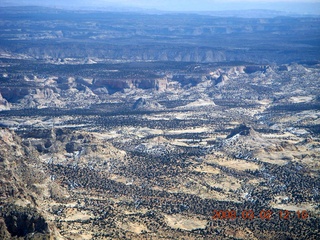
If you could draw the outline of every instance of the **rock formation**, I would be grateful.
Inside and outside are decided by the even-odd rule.
[[[53,197],[51,193],[54,188],[56,192],[61,192],[61,188],[49,180],[41,167],[37,152],[32,146],[25,146],[17,135],[10,130],[1,128],[0,133],[0,197],[1,201],[0,212],[0,239],[11,239],[15,237],[27,239],[48,239],[53,236],[49,226],[54,227],[53,225],[49,224],[43,214],[44,210],[40,206],[40,202],[49,197]]]
[[[226,137],[228,138],[226,139],[231,138],[237,134],[241,135],[242,136],[257,136],[257,132],[250,126],[248,126],[245,124],[241,124],[240,126],[232,130],[230,134]]]
[[[137,110],[157,110],[164,109],[164,107],[156,101],[149,99],[140,98],[133,104],[132,109]]]
[[[10,110],[10,105],[7,100],[2,97],[1,92],[0,94],[0,111],[5,110]]]

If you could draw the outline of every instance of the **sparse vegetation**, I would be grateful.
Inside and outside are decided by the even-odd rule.
[[[320,165],[319,110],[320,69],[319,64],[319,19],[310,17],[257,19],[213,18],[209,16],[164,14],[158,16],[130,13],[89,14],[54,10],[44,14],[44,9],[23,9],[18,22],[15,17],[17,9],[0,9],[0,51],[0,239],[47,239],[62,237],[68,239],[313,239],[319,238]],[[238,214],[234,220],[212,219],[214,210],[226,212],[232,210]],[[273,212],[270,220],[260,219],[261,211]],[[242,212],[247,213],[247,219],[243,219]]]

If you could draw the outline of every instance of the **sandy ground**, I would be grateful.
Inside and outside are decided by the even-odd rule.
[[[165,219],[168,225],[173,228],[178,228],[190,231],[194,229],[203,229],[206,227],[207,221],[205,220],[200,220],[199,218],[195,217],[188,217],[180,214],[170,215],[164,214]]]
[[[75,221],[84,220],[88,220],[93,217],[93,216],[89,214],[85,211],[80,212],[76,209],[74,208],[70,208],[66,210],[65,215],[66,213],[66,218],[63,220],[68,221]]]
[[[176,130],[172,130],[166,131],[166,134],[177,134],[192,133],[199,133],[208,132],[211,130],[205,127],[197,127],[199,128],[186,129]]]
[[[315,206],[313,206],[310,202],[310,204],[308,203],[296,205],[297,204],[282,204],[272,203],[271,205],[273,208],[286,210],[293,211],[301,211],[305,210],[309,211],[313,211],[315,210]]]
[[[137,234],[139,234],[144,231],[148,232],[149,231],[147,227],[147,226],[144,225],[144,224],[136,222],[118,222],[117,225],[124,230],[136,233]]]
[[[206,173],[215,174],[219,174],[221,172],[220,169],[212,167],[213,166],[203,165],[205,164],[194,167],[196,168],[191,168],[191,171]]]
[[[176,109],[182,109],[195,108],[211,106],[212,107],[216,106],[214,102],[212,100],[208,99],[199,99],[197,100],[192,102],[184,106],[177,107]]]
[[[298,96],[294,97],[291,97],[289,100],[290,102],[295,103],[310,102],[314,99],[314,96]]]
[[[215,155],[207,155],[205,161],[209,163],[213,163],[221,166],[235,169],[240,171],[249,170],[256,170],[260,168],[258,164],[256,163],[243,160],[229,159],[222,157],[222,158]]]

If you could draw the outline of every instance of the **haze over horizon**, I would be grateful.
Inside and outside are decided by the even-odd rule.
[[[279,1],[275,0],[263,0],[262,2],[257,0],[248,0],[244,1],[234,0],[219,1],[215,0],[187,0],[182,3],[178,0],[98,0],[75,0],[65,1],[61,0],[51,1],[27,0],[17,1],[19,0],[3,0],[0,6],[29,6],[27,5],[39,6],[63,8],[82,9],[121,8],[125,9],[169,11],[184,12],[199,12],[203,11],[207,12],[214,11],[225,11],[244,10],[261,9],[278,11],[291,12],[301,14],[320,14],[320,0],[283,0]]]

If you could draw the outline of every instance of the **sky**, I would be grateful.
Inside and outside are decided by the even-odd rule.
[[[166,11],[186,11],[190,12],[201,11],[212,11],[235,10],[258,9],[263,9],[301,13],[305,13],[320,14],[320,0],[243,0],[197,0],[1,0],[0,6],[15,5],[34,5],[56,7],[81,8],[93,8],[108,7],[125,8],[148,9]]]

